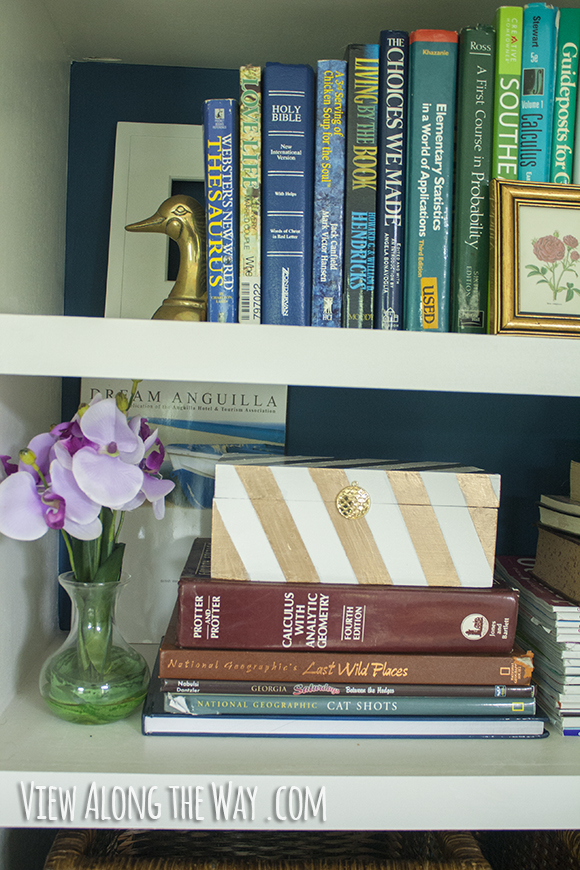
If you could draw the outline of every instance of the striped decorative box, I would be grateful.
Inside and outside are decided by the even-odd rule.
[[[229,465],[217,468],[212,518],[211,574],[214,578],[261,581],[344,583],[486,587],[492,586],[500,487],[500,476],[460,465],[366,461],[339,462],[325,461],[296,464],[289,462],[270,466]]]

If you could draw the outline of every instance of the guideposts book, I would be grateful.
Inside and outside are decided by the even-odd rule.
[[[409,108],[406,249],[405,266],[405,329],[448,332],[450,315],[450,268],[456,87],[456,72],[458,35],[455,31],[419,30],[409,34]]]
[[[283,386],[152,381],[144,381],[139,384],[131,412],[147,418],[151,429],[157,429],[165,447],[165,460],[160,472],[176,482],[175,489],[167,500],[164,522],[160,524],[146,507],[126,514],[121,538],[132,542],[125,555],[124,568],[133,577],[120,598],[117,614],[121,630],[129,643],[160,642],[176,600],[178,581],[195,536],[211,534],[211,510],[216,466],[234,456],[239,460],[243,455],[281,457],[284,453],[287,387]],[[97,391],[107,398],[127,389],[127,380],[86,378],[81,381],[81,402],[89,402]]]
[[[292,325],[311,325],[312,245],[314,146],[314,114],[315,90],[313,69],[307,65],[267,63],[263,77],[263,200],[262,271],[262,323]]]

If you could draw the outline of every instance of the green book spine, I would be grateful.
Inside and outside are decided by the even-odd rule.
[[[484,334],[487,330],[488,277],[489,267],[489,183],[491,172],[495,62],[495,32],[491,26],[478,25],[462,29],[460,34],[457,103],[456,175],[455,184],[454,232],[451,301],[451,330],[455,332],[477,333]]]
[[[374,716],[385,717],[408,716],[461,716],[465,715],[504,716],[524,716],[534,715],[536,711],[536,698],[523,699],[472,697],[399,697],[391,699],[372,697],[361,698],[312,696],[304,697],[258,697],[241,694],[185,694],[166,692],[163,699],[166,712],[178,712],[195,716],[227,715],[260,716]]]
[[[261,315],[261,106],[262,102],[261,87],[261,67],[254,65],[247,65],[240,68],[240,90],[239,111],[240,133],[239,139],[240,217],[239,224],[240,278],[239,301],[239,323],[251,322],[260,323]]]
[[[379,48],[378,44],[350,44],[346,50],[347,72],[344,235],[343,309],[342,326],[352,328],[373,328],[376,251],[376,212],[378,153]]]
[[[578,71],[580,48],[580,9],[576,8],[560,8],[557,55],[556,81],[550,181],[554,183],[571,183],[573,176],[573,162],[574,150]]]
[[[450,267],[451,229],[458,35],[455,31],[419,30],[409,36],[409,104],[406,242],[405,247],[405,329],[447,332],[450,325]]]
[[[494,28],[496,32],[496,57],[492,173],[491,177],[518,180],[518,153],[523,22],[523,8],[518,6],[502,6],[497,9],[494,22]]]

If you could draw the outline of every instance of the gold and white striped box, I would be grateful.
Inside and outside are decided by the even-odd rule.
[[[212,517],[211,575],[215,578],[258,581],[395,585],[488,587],[492,586],[500,489],[500,475],[452,464],[363,461],[290,464],[259,466],[230,464],[217,467]]]

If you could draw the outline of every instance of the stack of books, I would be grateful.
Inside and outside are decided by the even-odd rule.
[[[553,590],[534,575],[534,558],[498,557],[496,564],[497,576],[520,594],[517,641],[524,644],[532,650],[534,655],[534,667],[533,682],[537,689],[538,703],[554,725],[566,736],[580,736],[580,604]]]
[[[536,714],[535,688],[531,683],[533,654],[514,645],[519,592],[498,582],[486,589],[225,580],[211,577],[211,539],[197,538],[181,576],[175,610],[160,648],[142,718],[143,734],[375,737],[532,737],[545,735],[543,718]]]

